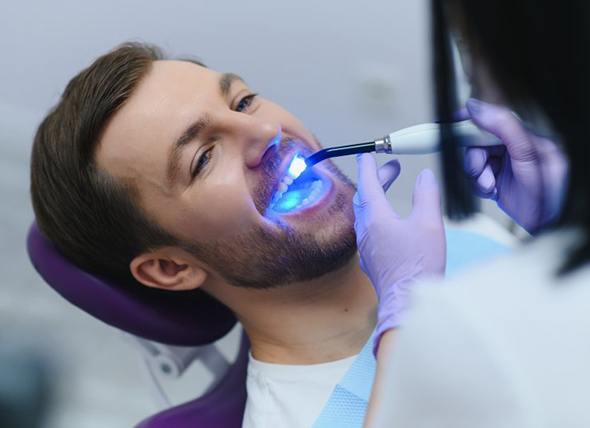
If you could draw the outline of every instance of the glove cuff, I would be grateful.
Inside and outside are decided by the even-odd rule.
[[[404,279],[395,283],[392,287],[387,288],[392,291],[398,291],[398,293],[392,292],[382,297],[379,301],[378,306],[377,325],[375,330],[373,346],[373,353],[376,359],[381,338],[384,333],[390,330],[398,327],[402,324],[409,305],[409,294],[403,291],[409,290],[411,284],[416,281],[413,279]]]

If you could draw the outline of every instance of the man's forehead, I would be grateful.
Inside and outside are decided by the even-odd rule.
[[[190,61],[174,60],[157,60],[152,63],[152,67],[145,77],[145,80],[162,80],[174,83],[168,79],[179,79],[184,82],[195,79],[194,83],[212,84],[218,80],[221,73]]]
[[[219,82],[223,74],[191,62],[171,60],[158,60],[153,63],[151,68],[139,83],[128,100],[115,117],[115,122],[128,122],[150,123],[150,119],[157,119],[161,118],[164,122],[168,121],[170,114],[182,121],[184,116],[194,114],[200,101],[204,102],[211,96],[217,95]]]
[[[156,157],[164,156],[164,143],[172,141],[179,127],[190,119],[195,111],[195,102],[199,100],[202,94],[216,90],[220,74],[197,64],[184,61],[163,60],[154,62],[148,72],[138,84],[127,102],[119,109],[108,123],[98,146],[97,157],[99,164],[112,172],[111,168],[123,169],[132,160],[139,165],[147,160],[154,162],[146,153],[156,155],[156,151],[160,150]]]
[[[165,59],[163,60],[157,60],[153,61],[153,65],[159,67],[181,67],[191,69],[208,70],[214,72],[216,71],[196,62],[188,60]]]
[[[228,96],[233,83],[238,82],[245,83],[241,77],[234,73],[222,73],[189,61],[171,60],[159,60],[153,62],[151,69],[139,84],[131,98],[143,98],[142,103],[146,101],[146,97],[162,99],[168,96],[176,96],[180,98],[192,98],[199,94],[204,95],[220,95],[224,97]]]

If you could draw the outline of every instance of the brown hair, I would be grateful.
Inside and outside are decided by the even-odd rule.
[[[136,284],[128,266],[133,257],[150,248],[177,244],[177,240],[161,228],[140,208],[132,185],[119,182],[96,166],[94,156],[102,132],[110,119],[128,100],[140,81],[150,69],[154,60],[164,59],[161,51],[154,46],[136,43],[126,43],[99,58],[69,82],[59,102],[40,124],[33,143],[31,166],[31,195],[37,223],[42,232],[54,243],[62,254],[84,270],[127,284]]]

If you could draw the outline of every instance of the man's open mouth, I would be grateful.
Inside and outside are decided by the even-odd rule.
[[[288,167],[280,181],[277,189],[273,196],[269,207],[271,211],[280,214],[292,214],[310,208],[318,203],[329,193],[331,186],[331,181],[327,178],[322,176],[312,168],[308,168],[295,179],[290,172],[293,169]],[[300,154],[296,154],[290,165],[303,158]]]

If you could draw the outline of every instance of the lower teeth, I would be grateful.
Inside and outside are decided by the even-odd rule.
[[[316,180],[310,185],[311,191],[306,198],[293,205],[292,206],[289,200],[289,191],[283,193],[277,198],[273,204],[279,211],[286,212],[292,211],[302,207],[306,206],[315,201],[319,193],[322,186],[321,180]]]

